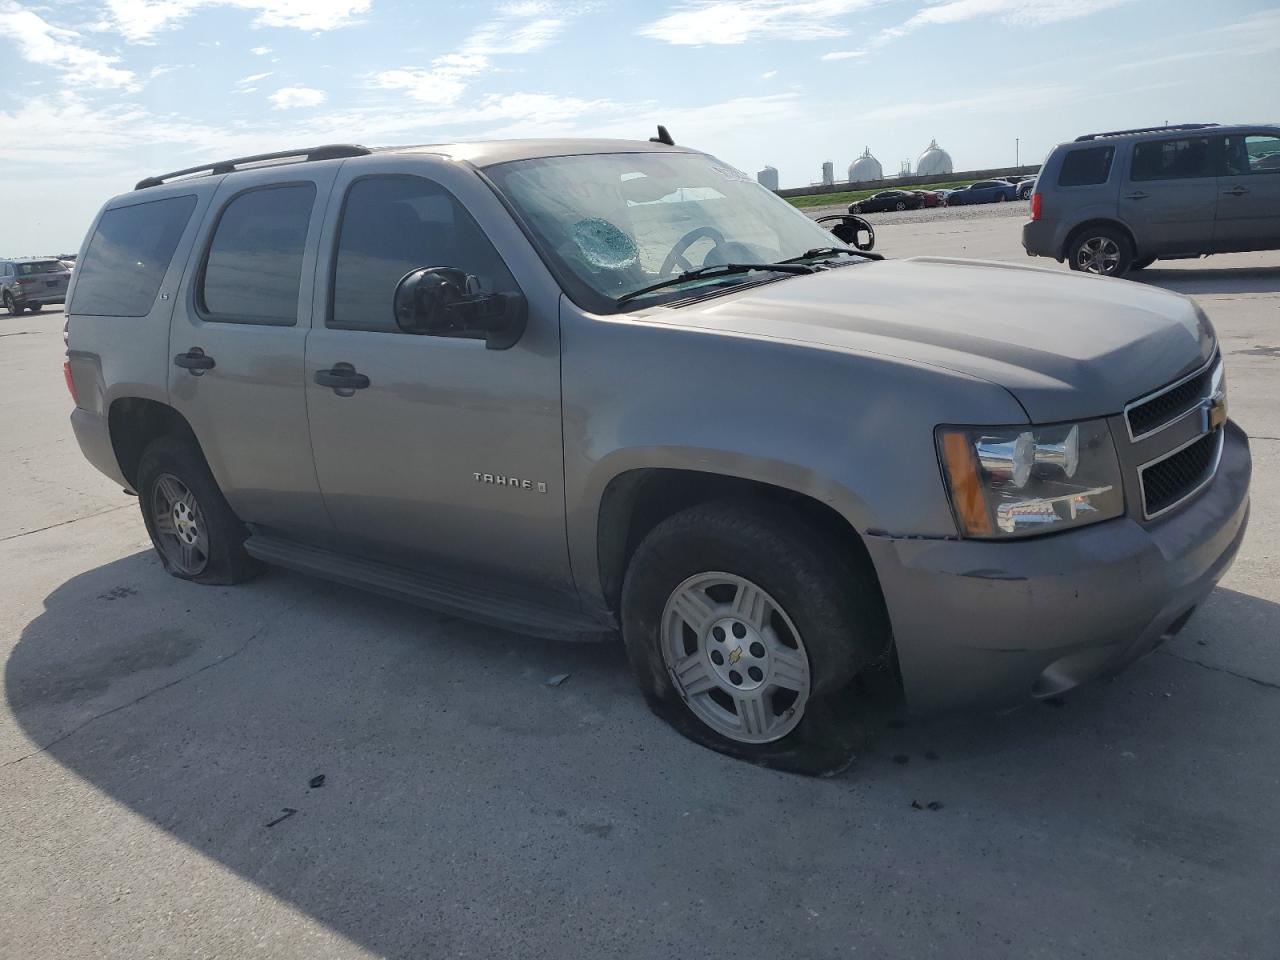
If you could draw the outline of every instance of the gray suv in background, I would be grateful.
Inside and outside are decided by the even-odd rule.
[[[1132,662],[1182,627],[1234,558],[1247,524],[1251,462],[1246,435],[1227,418],[1224,364],[1212,325],[1193,301],[1161,290],[1036,269],[935,257],[893,261],[848,246],[731,165],[662,141],[533,140],[378,149],[341,145],[233,160],[146,179],[100,211],[80,253],[67,309],[67,379],[76,404],[70,420],[86,458],[139,498],[143,521],[167,571],[196,583],[233,584],[274,563],[537,636],[620,636],[651,707],[687,736],[728,754],[795,770],[826,771],[845,762],[863,679],[892,680],[915,709],[1010,705],[1051,696]]]
[[[1041,168],[1032,199],[1031,219],[1023,228],[1023,246],[1029,255],[1066,260],[1072,269],[1113,276],[1146,267],[1158,259],[1192,258],[1210,254],[1280,249],[1280,126],[1186,124],[1174,126],[1087,135],[1054,148]]]
[[[38,312],[46,305],[63,303],[67,294],[70,272],[66,265],[54,258],[19,258],[0,261],[0,302],[10,315],[19,315],[26,309],[33,313]]]

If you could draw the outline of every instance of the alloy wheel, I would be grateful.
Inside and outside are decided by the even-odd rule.
[[[171,474],[161,474],[154,485],[152,497],[152,518],[159,547],[172,567],[185,576],[196,576],[204,570],[209,560],[209,548],[207,524],[199,504],[194,495],[182,481]]]
[[[809,659],[798,630],[781,606],[758,585],[742,577],[724,572],[705,572],[686,579],[671,593],[661,617],[660,642],[663,660],[681,698],[698,719],[723,736],[741,743],[767,743],[784,737],[800,723],[810,690]]]
[[[1118,244],[1109,237],[1099,236],[1088,239],[1082,243],[1077,253],[1077,266],[1081,271],[1101,275],[1109,275],[1115,272],[1120,260],[1120,250]]]

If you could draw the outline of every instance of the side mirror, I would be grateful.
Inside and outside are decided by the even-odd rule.
[[[875,245],[875,232],[870,223],[862,217],[850,214],[840,214],[818,218],[816,222],[823,224],[835,222],[827,229],[837,238],[861,251],[871,251]]]
[[[515,344],[523,333],[527,319],[527,302],[519,293],[483,293],[476,278],[455,267],[427,267],[414,270],[405,275],[396,286],[393,303],[395,320],[399,329],[409,334],[485,339],[487,349],[506,349]]]

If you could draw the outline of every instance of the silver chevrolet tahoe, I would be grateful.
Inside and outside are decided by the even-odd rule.
[[[663,142],[536,140],[376,149],[343,144],[227,161],[147,179],[105,205],[86,237],[69,294],[67,376],[76,403],[71,422],[86,458],[139,498],[144,523],[167,571],[185,580],[228,585],[274,563],[537,636],[618,635],[652,708],[690,738],[734,756],[800,770],[820,766],[870,671],[894,678],[910,707],[927,710],[1045,699],[1136,660],[1183,626],[1233,560],[1247,524],[1250,456],[1245,434],[1227,418],[1223,362],[1211,323],[1189,298],[1106,278],[947,258],[888,260],[845,244],[727,163]]]

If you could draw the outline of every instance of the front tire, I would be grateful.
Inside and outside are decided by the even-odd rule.
[[[689,739],[725,754],[780,769],[813,774],[841,769],[850,762],[864,735],[847,688],[857,672],[887,654],[889,632],[878,586],[868,565],[799,517],[765,512],[753,506],[722,502],[694,506],[665,520],[645,537],[630,563],[622,590],[623,637],[630,663],[652,709]]]
[[[3,299],[3,303],[8,313],[12,316],[19,316],[23,312],[23,308],[19,306],[8,291],[5,291]]]
[[[152,442],[144,451],[138,467],[137,488],[146,529],[166,571],[175,577],[200,583],[229,585],[250,579],[261,571],[261,565],[243,550],[248,531],[227,503],[201,453],[190,441],[167,435]]]
[[[1131,268],[1133,261],[1133,251],[1128,238],[1118,229],[1106,226],[1098,226],[1081,231],[1071,242],[1068,253],[1069,266],[1073,270],[1104,276],[1118,277],[1124,275]]]
[[[898,201],[895,205],[895,210],[899,212],[905,211],[907,209],[907,205],[905,201]]]
[[[39,313],[43,310],[43,304],[30,304],[26,307],[28,311],[34,314]]]

